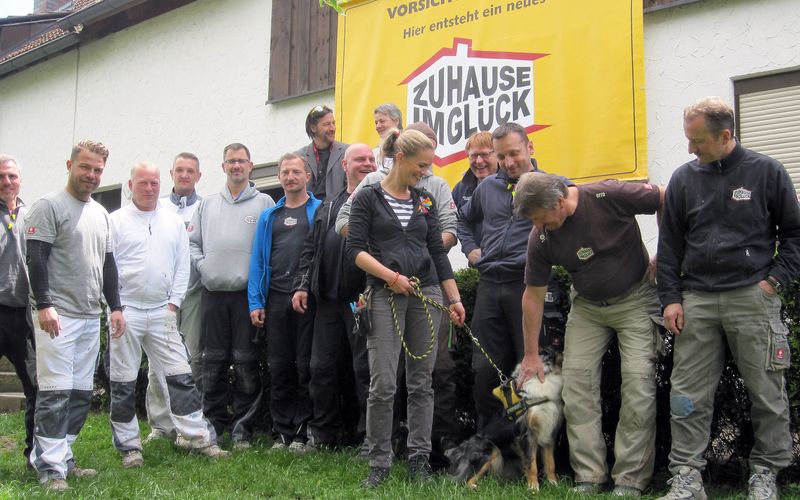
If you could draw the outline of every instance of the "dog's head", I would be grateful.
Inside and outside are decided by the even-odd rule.
[[[495,447],[489,439],[478,433],[473,436],[456,447],[446,451],[445,455],[449,461],[448,475],[452,480],[462,482],[467,480],[477,472],[490,458]]]

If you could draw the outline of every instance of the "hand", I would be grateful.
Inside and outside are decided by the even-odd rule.
[[[306,312],[307,308],[308,293],[304,291],[298,291],[293,294],[292,300],[292,306],[295,312],[302,314]]]
[[[390,288],[394,293],[408,296],[409,295],[414,292],[414,288],[407,277],[401,274],[392,279],[395,283]]]
[[[680,334],[684,326],[684,315],[681,303],[674,303],[666,306],[664,313],[664,324],[668,331],[676,335]]]
[[[264,326],[265,316],[265,309],[256,309],[250,312],[250,316],[251,322],[254,326],[259,328]]]
[[[657,256],[653,254],[650,258],[648,267],[646,271],[647,278],[649,282],[652,286],[656,286],[657,268]]]
[[[450,304],[449,308],[450,312],[449,316],[451,321],[459,327],[464,325],[465,320],[466,316],[464,308],[461,302]]]
[[[122,310],[112,311],[110,318],[110,330],[112,338],[118,338],[122,336],[125,332],[126,324],[123,314]]]
[[[475,248],[477,249],[472,250],[467,256],[469,263],[473,266],[475,266],[478,261],[481,257],[482,256],[481,249],[479,248]]]
[[[53,339],[59,335],[60,331],[60,322],[58,314],[53,306],[38,310],[38,320],[40,328],[44,331],[49,334],[51,339]]]
[[[544,382],[545,373],[544,372],[544,366],[538,353],[534,354],[526,354],[521,362],[519,372],[516,379],[516,388],[522,388],[526,382],[536,375],[540,382]]]
[[[168,303],[167,306],[168,310],[176,314],[179,308],[175,305],[171,303]]]
[[[769,282],[765,280],[761,280],[758,284],[758,285],[766,294],[771,295],[775,295],[778,293],[777,292],[774,288]]]

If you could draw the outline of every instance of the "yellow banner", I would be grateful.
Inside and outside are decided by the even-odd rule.
[[[390,101],[404,111],[404,124],[423,120],[435,129],[439,142],[434,171],[454,186],[468,166],[463,146],[473,131],[492,131],[499,125],[513,120],[526,128],[535,148],[535,155],[542,169],[581,181],[609,178],[640,179],[647,178],[643,51],[642,1],[636,0],[353,0],[346,2],[338,27],[336,106],[338,128],[343,142],[380,142],[373,123],[373,108]]]

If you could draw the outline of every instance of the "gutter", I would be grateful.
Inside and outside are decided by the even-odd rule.
[[[89,23],[124,11],[139,4],[145,3],[149,0],[103,0],[99,2],[68,15],[57,21],[57,26],[63,30],[70,31],[78,25],[85,25]]]
[[[39,46],[18,56],[12,58],[0,63],[0,78],[12,72],[20,70],[37,62],[76,46],[80,43],[82,37],[77,33],[73,32],[45,44]]]

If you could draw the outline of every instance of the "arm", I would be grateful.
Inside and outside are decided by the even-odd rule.
[[[677,196],[682,190],[675,187],[676,179],[674,174],[665,195],[665,199],[662,210],[662,220],[659,230],[657,281],[659,296],[664,309],[665,328],[678,335],[683,328],[684,322],[682,305],[681,282],[680,273],[684,255],[684,239],[685,227],[683,211],[683,201]]]
[[[317,241],[321,241],[322,226],[322,214],[331,209],[330,202],[326,201],[323,205],[318,208],[314,221],[313,228],[306,237],[293,284],[294,293],[292,299],[292,305],[294,310],[299,313],[305,313],[307,306],[307,302],[310,283],[311,265],[315,258]]]
[[[204,257],[204,250],[202,234],[202,214],[206,200],[201,200],[199,205],[194,213],[187,229],[189,236],[189,241],[191,268],[200,275],[199,270],[202,261]]]
[[[27,239],[27,255],[26,260],[28,265],[30,285],[35,300],[39,325],[42,330],[49,334],[51,338],[58,336],[60,331],[60,322],[57,312],[54,307],[49,288],[49,278],[47,265],[52,245],[43,241]]]
[[[105,260],[103,268],[103,294],[108,306],[111,311],[110,318],[110,330],[112,338],[120,338],[125,332],[125,321],[123,315],[123,309],[120,301],[119,292],[119,283],[118,272],[114,255],[111,251],[105,254]]]
[[[481,217],[480,201],[478,197],[479,191],[476,189],[471,199],[464,204],[459,211],[459,215],[457,224],[458,238],[461,242],[462,251],[468,259],[470,264],[474,266],[481,256],[481,250],[479,246],[479,242],[475,242],[474,231],[475,224]]]
[[[770,217],[773,227],[777,226],[777,236],[778,242],[777,255],[773,262],[768,275],[773,277],[784,286],[788,286],[800,273],[800,205],[789,175],[784,168],[780,168],[777,178],[774,202],[770,206]]]
[[[437,186],[435,196],[439,224],[441,229],[441,238],[446,252],[450,250],[457,242],[457,225],[458,221],[456,205],[453,200],[451,192],[446,182],[439,177],[434,176],[430,178],[436,180]]]
[[[447,296],[443,298],[449,302],[450,320],[458,326],[463,326],[466,317],[465,312],[456,283],[454,279],[448,279],[441,282],[441,285],[446,295]]]
[[[187,292],[190,273],[190,255],[188,234],[183,228],[183,224],[178,224],[175,229],[179,232],[178,245],[176,249],[176,257],[175,266],[173,272],[173,281],[170,294],[168,306],[173,312],[180,308]]]
[[[265,318],[264,301],[262,290],[262,280],[264,279],[265,267],[265,261],[262,248],[266,230],[267,218],[267,209],[260,216],[257,223],[256,232],[253,242],[248,277],[248,299],[251,321],[255,327],[263,327]]]
[[[517,387],[523,386],[526,381],[535,375],[540,381],[544,382],[544,372],[543,365],[539,356],[539,337],[541,329],[547,287],[536,287],[527,285],[522,297],[524,354],[517,379]]]

